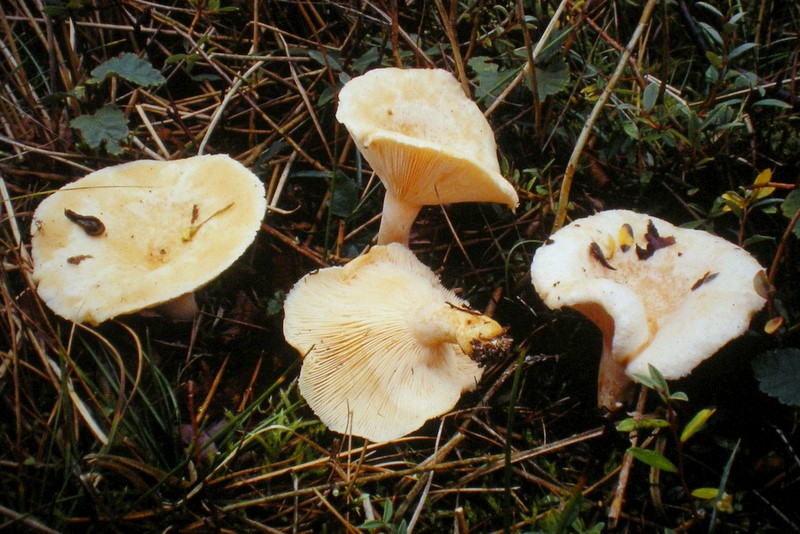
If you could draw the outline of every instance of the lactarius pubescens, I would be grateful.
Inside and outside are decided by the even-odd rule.
[[[490,125],[475,103],[466,96],[457,80],[447,71],[439,69],[415,69],[381,68],[370,71],[347,82],[340,92],[336,118],[346,126],[357,146],[386,188],[382,218],[377,240],[378,244],[397,242],[407,245],[412,225],[422,206],[466,202],[490,202],[504,204],[514,209],[518,203],[518,197],[513,187],[500,173],[495,140]]]
[[[73,321],[97,324],[114,317],[157,306],[168,315],[186,320],[197,312],[193,291],[215,278],[239,258],[253,240],[266,211],[265,191],[262,182],[243,165],[225,155],[208,155],[173,161],[136,161],[99,170],[65,186],[44,199],[34,212],[32,228],[33,277],[40,297],[56,314]]]
[[[497,322],[470,309],[465,301],[443,287],[435,274],[401,244],[374,247],[342,267],[331,267],[312,272],[298,281],[285,300],[284,338],[304,357],[299,382],[301,393],[315,413],[331,430],[379,441],[395,439],[416,430],[427,420],[451,410],[463,392],[474,388],[483,374],[481,366],[477,361],[508,349],[510,342]]]
[[[753,316],[767,302],[755,289],[754,280],[762,271],[761,265],[745,250],[709,232],[680,228],[660,219],[626,210],[611,210],[577,220],[556,232],[535,254],[531,269],[533,285],[547,306],[554,309],[570,306],[592,320],[602,332],[603,344],[598,385],[598,404],[610,410],[619,407],[634,375],[649,375],[648,365],[653,365],[668,379],[676,379],[685,375],[731,340],[745,332]]]

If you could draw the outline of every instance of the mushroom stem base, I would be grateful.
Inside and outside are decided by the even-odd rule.
[[[618,410],[631,402],[634,382],[628,376],[625,371],[625,366],[616,360],[611,354],[611,351],[604,341],[604,347],[600,362],[600,366],[598,376],[598,407],[612,413]]]
[[[176,321],[192,321],[199,312],[194,293],[190,292],[159,305],[155,309],[158,313]]]

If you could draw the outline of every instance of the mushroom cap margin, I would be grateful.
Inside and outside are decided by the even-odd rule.
[[[491,127],[475,103],[466,96],[457,80],[444,69],[402,69],[389,67],[372,70],[347,82],[340,92],[336,118],[346,126],[364,156],[389,190],[401,201],[418,206],[462,202],[493,202],[505,204],[514,209],[518,203],[518,197],[513,187],[500,173],[495,139]]]

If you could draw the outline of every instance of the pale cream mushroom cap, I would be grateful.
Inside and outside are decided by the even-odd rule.
[[[496,143],[490,125],[475,103],[466,96],[457,80],[447,71],[440,69],[415,69],[381,68],[372,70],[347,82],[339,93],[339,101],[336,118],[347,127],[359,149],[386,187],[387,193],[379,243],[407,240],[411,224],[422,206],[463,202],[493,202],[507,205],[513,209],[518,205],[518,197],[512,185],[500,174]]]
[[[606,353],[631,377],[638,374],[649,375],[648,364],[654,365],[668,380],[682,377],[732,339],[745,332],[753,315],[764,306],[766,300],[755,291],[754,279],[763,267],[745,250],[705,231],[680,228],[658,218],[625,210],[609,210],[576,221],[558,231],[535,254],[531,269],[533,285],[549,308],[571,307],[583,313],[597,324],[603,334]],[[636,249],[648,250],[648,235],[655,244],[640,258]],[[629,240],[628,224],[634,236],[627,251],[622,248]],[[651,223],[658,234],[647,231]],[[592,242],[598,245],[592,253]]]
[[[297,282],[285,300],[284,338],[304,357],[299,383],[301,393],[316,414],[331,430],[363,437],[378,442],[397,438],[416,430],[427,420],[451,410],[464,391],[473,389],[481,377],[482,369],[461,348],[469,350],[471,342],[491,340],[504,332],[501,326],[487,317],[465,309],[466,302],[442,286],[435,274],[402,245],[376,246],[342,267],[330,267],[310,273]]]
[[[98,324],[110,318],[166,303],[187,295],[216,277],[234,262],[252,242],[266,211],[265,190],[260,180],[240,163],[225,155],[207,155],[172,161],[136,161],[99,170],[63,187],[43,200],[34,213],[32,228],[33,275],[39,295],[55,313],[70,320]],[[101,235],[92,236],[65,215],[65,210],[99,219],[106,228]]]

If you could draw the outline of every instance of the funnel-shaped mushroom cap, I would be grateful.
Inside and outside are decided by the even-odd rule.
[[[758,262],[743,249],[723,239],[702,231],[678,228],[663,220],[624,210],[610,210],[576,221],[556,232],[548,242],[537,250],[532,265],[532,280],[536,290],[550,308],[572,307],[589,317],[602,331],[607,354],[631,376],[638,374],[649,375],[648,364],[652,364],[669,380],[685,375],[729,341],[745,332],[753,315],[764,306],[766,300],[755,291],[754,278],[762,269]]]
[[[347,82],[340,92],[336,118],[345,125],[362,153],[386,187],[388,202],[398,202],[406,210],[412,210],[411,223],[422,206],[463,202],[492,202],[505,204],[514,209],[519,201],[513,187],[500,173],[494,136],[489,124],[474,102],[467,97],[456,79],[449,72],[439,69],[414,69],[382,68],[370,71]],[[384,212],[385,225],[406,225],[399,233],[407,235],[411,225],[407,220],[393,221],[395,209],[390,205]],[[395,234],[382,223],[381,234]]]
[[[483,373],[481,367],[467,355],[475,348],[498,339],[504,331],[495,321],[466,308],[466,303],[441,285],[432,271],[417,260],[413,253],[399,244],[376,247],[342,267],[332,267],[310,273],[297,282],[285,300],[284,338],[304,356],[299,383],[300,391],[319,418],[332,430],[380,441],[398,438],[418,428],[427,420],[450,410],[464,391],[473,389]]]
[[[259,179],[241,164],[224,155],[194,157],[175,161],[138,161],[98,170],[60,189],[41,202],[34,214],[32,228],[32,252],[37,292],[50,308],[62,317],[75,321],[98,324],[110,318],[168,302],[190,293],[216,277],[238,258],[253,240],[266,210],[265,189]]]

